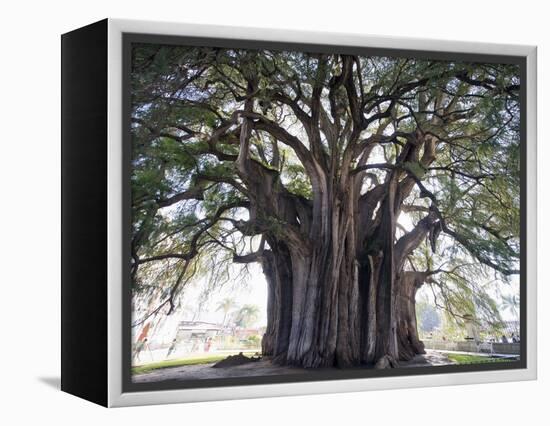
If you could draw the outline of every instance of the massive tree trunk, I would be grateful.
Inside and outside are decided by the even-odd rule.
[[[355,201],[353,191],[343,190],[344,185],[327,185],[326,179],[320,195],[315,201],[323,207],[319,209],[320,214],[311,219],[308,238],[289,238],[290,229],[267,230],[267,240],[271,248],[263,257],[263,267],[268,283],[268,324],[263,344],[264,355],[273,356],[276,363],[307,367],[346,366],[357,365],[360,361],[360,302],[355,244],[353,208]],[[288,203],[277,203],[278,215],[297,215],[296,209]],[[304,228],[308,219],[302,216],[301,224]]]
[[[378,254],[368,255],[368,262],[362,264],[359,275],[362,310],[361,325],[361,362],[368,364],[378,363],[383,358],[387,359],[380,364],[387,366],[395,366],[398,360],[408,361],[416,355],[425,353],[424,345],[418,336],[415,303],[415,297],[418,290],[426,280],[426,272],[404,271],[395,272],[395,278],[393,282],[394,291],[387,289],[389,280],[381,281],[381,269],[383,265],[383,252],[379,250]],[[384,291],[385,297],[381,298],[378,293]],[[396,344],[389,347],[384,344]],[[388,324],[392,324],[388,331]]]
[[[262,340],[262,351],[263,355],[272,357],[277,361],[286,360],[286,355],[288,348],[291,324],[292,304],[292,282],[291,259],[287,248],[282,244],[271,241],[271,250],[264,252],[262,258],[262,265],[268,287],[267,322],[267,328]]]
[[[348,172],[351,152],[343,152],[342,165],[335,161],[328,165],[319,153],[299,153],[310,176],[313,195],[311,204],[301,211],[301,201],[286,191],[279,181],[278,173],[259,166],[248,158],[252,121],[245,116],[240,134],[240,152],[237,161],[240,176],[250,189],[250,218],[248,223],[238,228],[244,233],[264,235],[271,248],[263,257],[263,266],[269,287],[268,323],[262,346],[265,356],[272,356],[275,362],[309,368],[335,366],[344,367],[373,362],[378,366],[395,366],[399,359],[408,359],[421,350],[412,316],[414,309],[414,293],[401,288],[400,274],[405,253],[419,243],[432,223],[432,218],[404,239],[395,243],[397,219],[403,201],[411,190],[414,182],[403,169],[392,169],[382,188],[367,197],[378,201],[361,204],[360,187]],[[418,161],[420,146],[424,141],[413,136],[400,154],[398,161],[403,163]],[[251,111],[251,102],[246,102],[244,111]],[[431,150],[424,150],[425,157]]]
[[[357,268],[353,257],[349,257],[336,266],[325,248],[321,247],[310,256],[301,255],[297,251],[292,254],[293,292],[292,321],[288,351],[286,360],[280,360],[288,364],[306,367],[323,367],[337,365],[343,367],[357,364],[359,360],[359,307],[360,301],[358,293]]]
[[[352,189],[328,194],[323,217],[313,218],[309,245],[295,239],[278,238],[276,234],[267,239],[272,249],[264,254],[263,265],[269,288],[268,311],[268,324],[263,344],[264,355],[274,357],[275,362],[305,367],[350,366],[365,363],[385,367],[397,365],[398,360],[407,360],[424,350],[418,338],[414,306],[416,290],[423,282],[421,273],[403,271],[404,257],[421,242],[435,221],[433,215],[429,215],[404,237],[396,241],[396,219],[395,206],[399,192],[399,175],[396,171],[395,177],[386,184],[379,205],[379,220],[375,221],[374,231],[367,233],[365,247],[357,249],[357,200]],[[289,206],[278,206],[281,215],[289,210]]]
[[[359,364],[360,358],[359,308],[358,267],[355,255],[355,242],[352,210],[353,196],[334,187],[329,189],[327,200],[322,203],[327,207],[322,210],[323,215],[312,226],[310,250],[304,250],[301,246],[292,247],[293,297],[292,324],[289,348],[286,363],[306,367],[321,367],[337,365],[342,367]]]
[[[362,363],[375,364],[381,361],[383,366],[395,366],[398,360],[409,360],[417,354],[424,353],[424,346],[418,337],[414,296],[425,280],[426,274],[422,272],[404,271],[397,273],[388,261],[384,262],[383,251],[369,257],[369,263],[358,269],[353,262],[343,262],[346,266],[340,268],[338,278],[331,287],[328,280],[322,278],[333,269],[328,260],[327,267],[322,268],[323,262],[312,263],[316,256],[305,256],[295,252],[291,255],[287,249],[279,244],[265,253],[262,262],[268,285],[268,325],[262,343],[263,355],[272,356],[276,363],[298,365],[305,367],[337,366],[344,367]]]
[[[409,360],[418,354],[425,354],[424,345],[418,336],[416,315],[415,302],[415,298],[417,291],[423,284],[426,278],[426,273],[422,272],[406,271],[402,271],[397,279],[398,287],[396,302],[397,330],[397,337],[399,357],[400,360]]]
[[[361,285],[369,287],[369,297],[373,293],[369,306],[374,305],[370,313],[367,310],[367,321],[375,321],[375,327],[369,327],[368,323],[364,325],[369,329],[365,343],[367,347],[365,361],[379,363],[382,359],[385,364],[394,365],[399,357],[396,330],[396,296],[397,292],[396,271],[396,263],[394,249],[394,239],[396,223],[396,218],[394,212],[395,195],[397,190],[397,176],[390,178],[387,184],[386,194],[380,208],[381,221],[373,241],[369,242],[369,259],[371,264],[370,273],[365,278],[369,280]]]
[[[376,60],[346,55],[281,55],[262,51],[207,50],[194,53],[177,51],[172,58],[147,51],[137,70],[140,92],[132,119],[132,138],[138,140],[134,165],[147,177],[133,207],[138,214],[132,241],[132,282],[141,263],[173,258],[187,265],[212,243],[233,252],[236,261],[251,262],[261,260],[268,286],[268,322],[261,350],[277,362],[307,367],[347,366],[365,363],[387,367],[424,351],[416,330],[415,293],[427,276],[406,269],[405,262],[429,233],[433,248],[441,229],[478,258],[486,248],[469,249],[468,239],[457,233],[464,223],[473,223],[471,217],[447,227],[434,190],[442,189],[451,201],[456,188],[468,187],[477,194],[483,179],[498,176],[485,169],[474,154],[475,146],[501,134],[481,116],[467,126],[463,122],[491,110],[485,100],[475,107],[477,97],[495,98],[497,107],[518,88],[515,83],[505,87],[490,79],[479,80],[472,67],[415,64],[384,58],[378,68]],[[152,236],[159,209],[184,200],[204,201],[206,216],[192,225],[188,245],[175,238],[168,253],[140,258],[152,249],[143,244]],[[224,239],[235,234],[244,237],[262,236],[261,249],[242,256],[240,244],[227,245]],[[399,214],[407,209],[419,213],[408,217],[419,222],[410,230],[397,231]],[[477,228],[500,240],[500,231],[491,229],[492,214]],[[248,209],[248,219],[242,214],[228,211],[239,206]],[[170,291],[170,313],[180,281]],[[498,269],[490,255],[477,259]],[[500,253],[512,236],[495,246]],[[213,212],[211,204],[229,203]],[[514,162],[501,170],[509,174]],[[148,67],[161,58],[154,71]],[[171,242],[173,233],[161,241]],[[437,155],[442,160],[431,167]],[[220,197],[209,195],[219,189]],[[300,185],[288,185],[295,178]]]

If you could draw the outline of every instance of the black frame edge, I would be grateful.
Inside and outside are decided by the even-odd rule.
[[[87,26],[61,35],[61,265],[61,390],[104,406],[108,406],[107,331],[107,87],[108,19]]]

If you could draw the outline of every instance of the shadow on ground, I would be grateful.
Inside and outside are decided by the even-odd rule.
[[[273,365],[269,359],[264,359],[253,362],[248,362],[241,365],[232,365],[225,368],[213,368],[215,363],[182,366],[157,369],[144,373],[133,376],[132,381],[135,383],[149,383],[154,382],[228,378],[239,377],[248,377],[278,375],[317,374],[330,372],[341,371],[335,368],[313,369],[305,369],[301,368]],[[425,355],[418,355],[410,361],[400,363],[399,367],[424,367],[455,364],[448,357],[436,351],[428,350]],[[349,368],[348,371],[368,369],[366,367]]]
[[[38,380],[39,381],[46,385],[55,389],[58,390],[60,389],[61,381],[60,377],[39,377]]]

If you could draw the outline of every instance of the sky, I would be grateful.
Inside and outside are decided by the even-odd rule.
[[[192,320],[194,315],[196,321],[203,321],[217,323],[222,323],[224,315],[222,311],[216,311],[219,303],[224,299],[229,297],[234,299],[236,304],[234,310],[238,310],[240,306],[247,304],[257,305],[260,309],[260,315],[255,325],[258,327],[265,326],[267,321],[266,313],[267,311],[267,284],[260,263],[253,263],[248,265],[250,273],[246,282],[231,280],[217,289],[213,290],[208,299],[201,310],[197,312],[198,303],[201,294],[207,286],[206,278],[190,282],[181,295],[182,306],[192,308],[181,313],[182,320]],[[231,267],[231,273],[235,278],[238,274],[241,265],[235,265]]]

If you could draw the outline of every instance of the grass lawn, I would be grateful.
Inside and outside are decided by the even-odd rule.
[[[465,354],[445,353],[442,354],[446,356],[451,360],[459,364],[487,363],[496,362],[507,362],[514,361],[514,359],[506,358],[494,358],[487,356]]]
[[[231,355],[239,353],[238,351],[233,353],[216,354],[170,360],[156,362],[140,366],[132,367],[132,374],[143,374],[159,369],[195,365],[213,363],[221,360]],[[248,356],[254,355],[257,351],[251,352],[243,352],[243,355]]]

